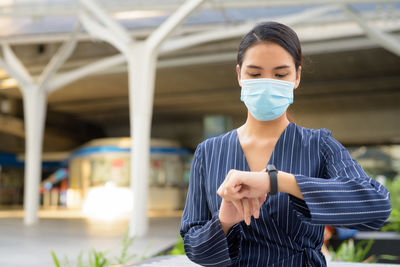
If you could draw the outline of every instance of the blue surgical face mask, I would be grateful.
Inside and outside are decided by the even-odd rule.
[[[243,101],[250,112],[257,120],[264,121],[271,121],[281,116],[287,109],[290,104],[293,103],[293,90],[296,83],[268,78],[259,78],[257,79],[251,79],[241,80],[242,89],[241,90],[241,101]]]

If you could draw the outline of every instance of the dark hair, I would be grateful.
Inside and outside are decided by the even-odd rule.
[[[288,52],[292,57],[295,64],[296,72],[302,64],[302,54],[301,49],[300,42],[296,33],[289,27],[283,24],[276,22],[263,22],[258,24],[249,32],[243,37],[240,43],[237,56],[237,63],[241,68],[243,61],[244,55],[248,48],[256,44],[264,41],[268,41],[273,42],[278,44]]]

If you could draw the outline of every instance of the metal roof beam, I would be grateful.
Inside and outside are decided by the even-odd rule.
[[[123,55],[120,54],[111,56],[83,66],[73,70],[60,73],[54,76],[56,79],[51,80],[48,86],[50,88],[49,93],[69,84],[71,81],[75,81],[88,76],[95,75],[122,73],[127,72],[126,61]],[[363,38],[353,38],[346,40],[330,40],[313,43],[302,43],[302,51],[304,55],[309,55],[347,51],[365,49],[369,49],[379,47],[377,43],[369,39]],[[235,61],[236,57],[236,51],[231,52],[215,53],[210,53],[206,55],[188,56],[176,58],[167,58],[158,60],[157,69],[166,68],[188,66],[192,65],[217,63],[224,62]]]
[[[69,31],[64,33],[28,34],[22,35],[4,36],[0,37],[0,43],[7,43],[11,45],[54,43],[63,42],[69,38]],[[350,20],[343,11],[342,12],[337,14],[326,14],[323,16],[312,16],[301,24],[320,25],[326,23],[341,23]],[[185,25],[177,30],[177,35],[183,36],[189,34],[215,30],[216,27],[221,28],[222,23],[207,25],[208,24],[197,25]],[[153,29],[149,28],[142,28],[138,29],[127,29],[130,38],[141,39],[145,38],[150,35]],[[363,13],[363,17],[371,21],[375,21],[377,22],[382,21],[382,14],[375,11],[367,11]],[[87,32],[79,32],[76,37],[79,42],[86,41],[90,41],[92,38]],[[396,23],[390,23],[385,26],[385,30],[389,31],[396,26]]]
[[[54,91],[74,81],[78,80],[82,78],[111,68],[118,65],[124,64],[126,61],[125,57],[121,54],[116,55],[108,57],[104,59],[99,60],[95,62],[73,70],[65,72],[61,74],[49,84],[50,92]]]
[[[156,49],[158,50],[161,45],[173,32],[177,27],[181,25],[184,20],[191,14],[200,8],[200,6],[207,0],[201,1],[191,0],[193,1],[187,1],[183,4],[163,23],[147,38],[146,42],[149,46],[151,50]]]
[[[261,0],[257,1],[253,0],[249,1],[237,0],[221,1],[221,0],[214,3],[205,3],[204,8],[214,8],[217,4],[219,7],[230,8],[241,8],[264,7],[277,7],[294,6],[315,5],[338,4],[357,4],[380,3],[398,3],[398,0],[316,0],[277,0],[265,1]],[[75,15],[79,9],[79,4],[62,4],[58,3],[52,4],[48,1],[43,4],[37,2],[33,5],[20,4],[7,6],[0,8],[0,16],[20,16],[24,17],[29,16],[38,17],[51,15],[56,16]],[[184,1],[170,1],[164,0],[162,1],[142,1],[138,2],[134,1],[127,1],[120,3],[115,3],[118,1],[104,1],[102,5],[106,11],[110,13],[119,12],[124,12],[128,10],[154,10],[175,11]]]
[[[125,28],[121,26],[118,22],[109,17],[108,13],[101,8],[98,3],[93,2],[95,1],[89,0],[81,0],[80,2],[82,5],[84,7],[93,14],[96,18],[97,19],[105,25],[108,30],[119,37],[119,41],[121,41],[127,44],[131,43],[133,40],[128,33]],[[98,38],[101,39],[103,38]]]
[[[16,57],[14,53],[8,44],[2,44],[2,48],[3,54],[4,59],[0,57],[0,66],[4,69],[6,70],[9,75],[17,80],[20,85],[22,92],[23,94],[25,86],[30,84],[34,81],[33,80],[31,76],[25,67],[20,60]]]
[[[387,33],[375,27],[370,24],[359,14],[350,6],[345,3],[342,7],[346,14],[360,26],[368,37],[375,41],[383,47],[389,51],[400,57],[400,41],[394,37]]]
[[[78,23],[75,28],[75,29],[71,35],[70,39],[61,46],[57,52],[52,58],[39,77],[38,82],[39,86],[44,87],[48,90],[50,89],[46,86],[49,81],[52,77],[72,54],[76,46],[77,42],[76,36],[79,31],[80,27],[80,24]]]
[[[212,31],[205,32],[194,34],[187,36],[181,37],[171,40],[162,47],[161,52],[166,53],[172,52],[205,43],[219,41],[234,38],[238,38],[242,36],[248,32],[258,21],[250,21],[238,26],[239,25],[235,25],[226,27]],[[311,17],[320,16],[330,11],[338,9],[338,6],[323,6],[321,7],[313,8],[302,12],[298,14],[289,15],[284,17],[274,18],[274,20],[287,24],[292,25],[302,22],[306,20]]]

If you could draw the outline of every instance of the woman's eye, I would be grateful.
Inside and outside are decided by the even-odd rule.
[[[275,74],[276,77],[281,78],[285,77],[287,74]]]
[[[256,77],[260,76],[260,73],[248,73],[248,75],[252,77]]]

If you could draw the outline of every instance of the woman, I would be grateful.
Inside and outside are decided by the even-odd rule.
[[[288,120],[286,110],[293,101],[293,91],[299,86],[301,74],[301,47],[296,33],[287,26],[274,22],[260,23],[244,36],[240,44],[237,59],[237,75],[241,90],[241,99],[248,109],[247,119],[244,125],[225,134],[203,141],[196,149],[191,169],[189,189],[181,224],[181,230],[186,254],[192,261],[205,266],[327,266],[321,250],[325,225],[330,225],[365,230],[378,230],[389,216],[391,209],[388,191],[380,184],[369,177],[338,141],[333,138],[329,130],[304,128]]]

